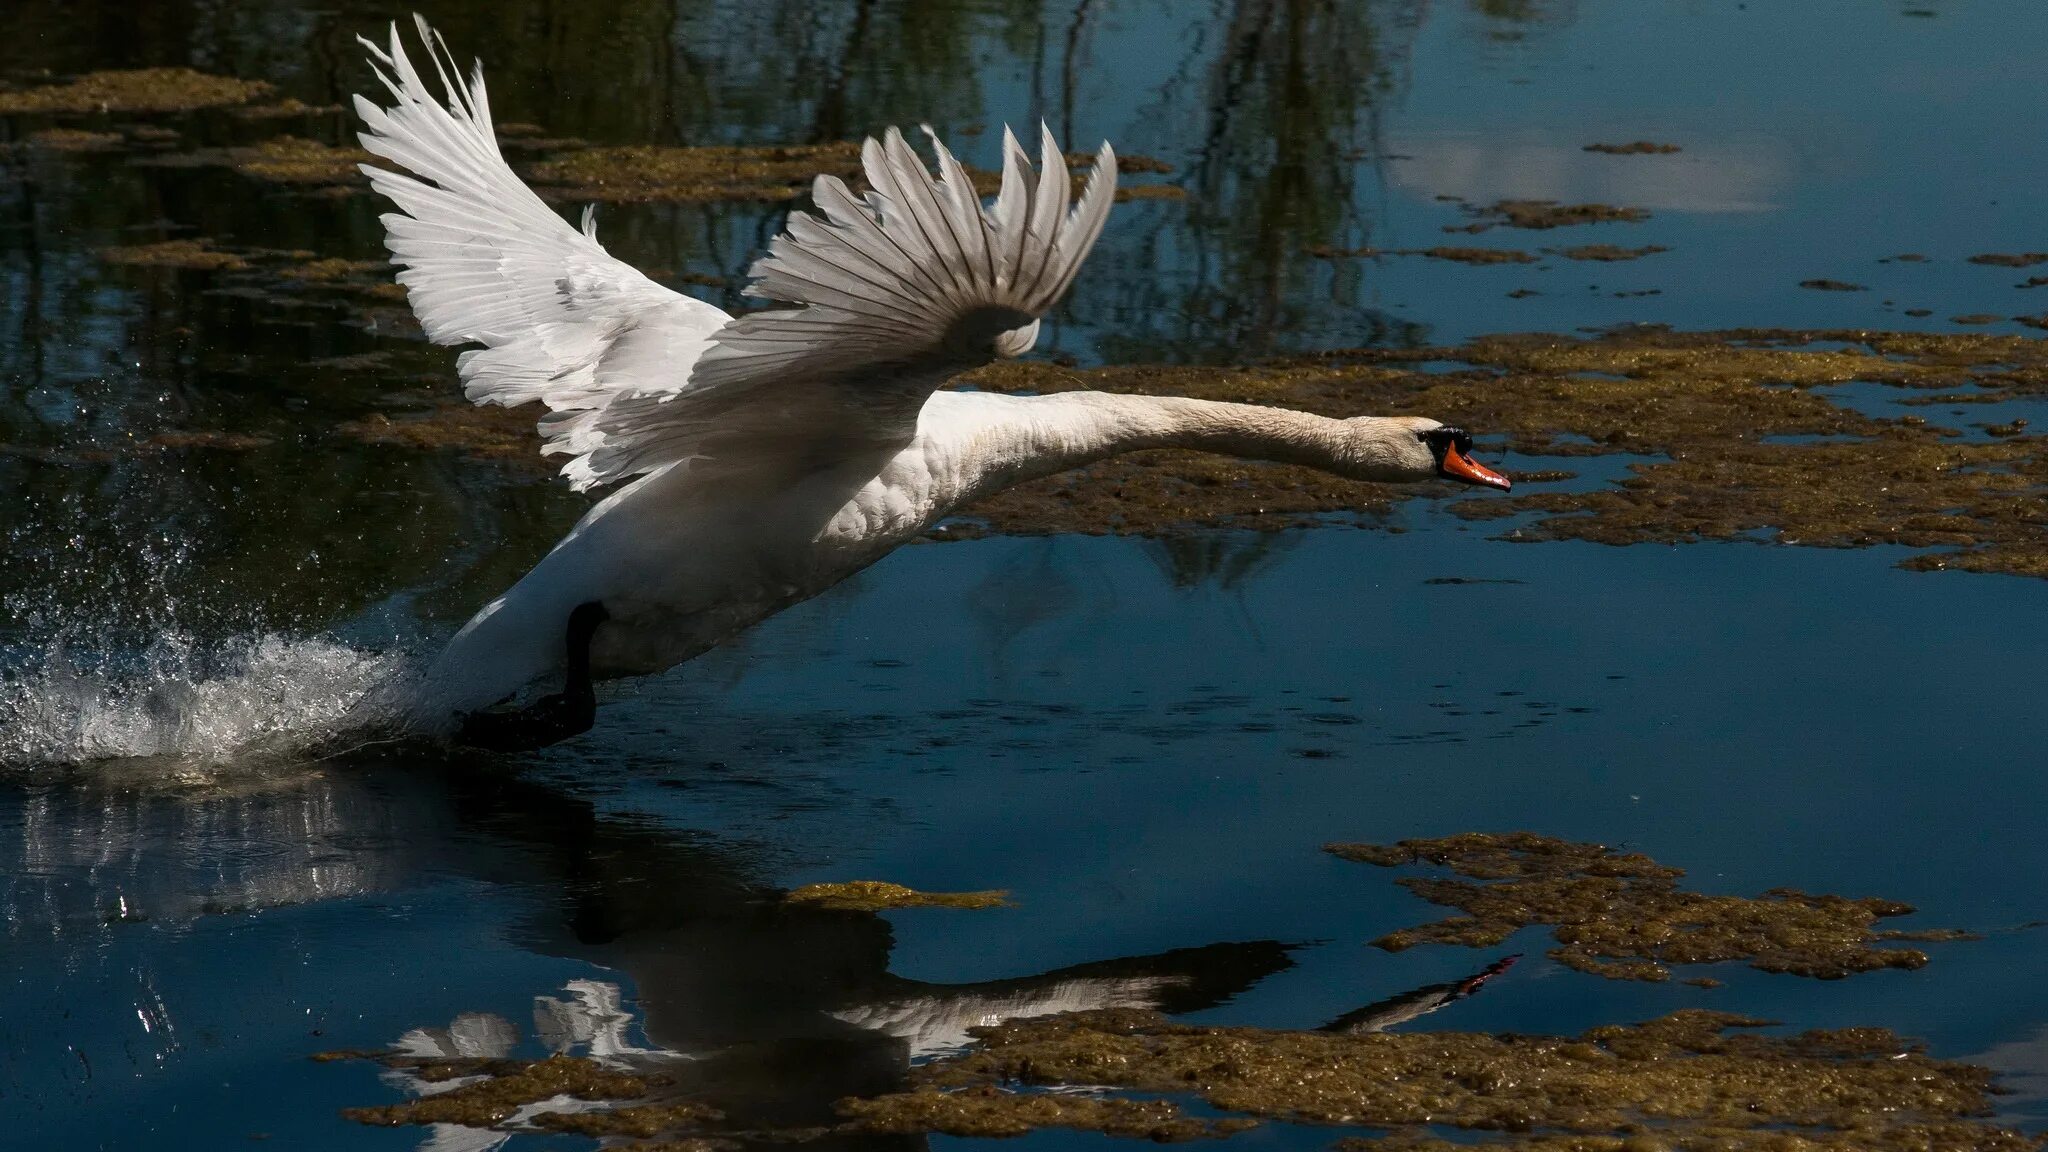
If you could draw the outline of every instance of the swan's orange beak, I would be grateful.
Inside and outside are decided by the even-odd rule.
[[[1479,463],[1460,449],[1458,445],[1452,444],[1445,451],[1440,464],[1441,475],[1467,483],[1495,488],[1505,492],[1511,489],[1511,481],[1503,475]]]

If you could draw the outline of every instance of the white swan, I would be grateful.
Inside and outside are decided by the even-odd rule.
[[[1048,130],[1043,132],[1037,173],[1007,129],[999,195],[985,208],[960,165],[935,136],[936,180],[896,130],[863,145],[864,197],[829,175],[813,184],[814,213],[797,211],[752,270],[748,294],[799,306],[734,318],[710,304],[667,290],[604,251],[588,209],[578,232],[521,182],[499,153],[479,64],[465,84],[443,41],[415,17],[443,89],[438,97],[413,66],[393,25],[388,51],[364,39],[392,104],[355,97],[364,148],[412,174],[364,166],[375,188],[403,210],[383,216],[388,248],[428,338],[443,345],[481,344],[457,360],[467,397],[480,404],[545,403],[542,451],[570,457],[561,471],[578,490],[618,483],[534,569],[470,620],[432,665],[412,710],[414,724],[438,729],[562,672],[570,649],[589,666],[513,743],[558,738],[590,726],[589,679],[661,671],[864,568],[957,508],[1007,486],[1131,450],[1173,446],[1300,464],[1363,480],[1414,481],[1443,476],[1506,490],[1509,480],[1471,460],[1465,433],[1421,417],[1333,419],[1271,407],[1085,392],[1024,397],[936,390],[961,370],[1027,352],[1100,232],[1114,198],[1115,156],[1105,142],[1071,212],[1069,170]],[[580,605],[592,607],[565,643],[565,624]]]

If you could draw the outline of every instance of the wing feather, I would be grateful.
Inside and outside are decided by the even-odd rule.
[[[353,103],[365,126],[359,137],[367,151],[405,172],[364,164],[373,187],[400,209],[383,216],[388,250],[428,339],[441,344],[483,344],[457,358],[466,397],[477,403],[512,406],[541,400],[551,412],[540,424],[545,452],[570,452],[579,457],[563,470],[582,486],[605,480],[577,462],[602,447],[604,434],[592,417],[618,395],[672,392],[685,384],[690,365],[709,345],[710,334],[730,318],[716,307],[665,289],[604,251],[588,213],[580,230],[553,211],[508,167],[498,146],[480,65],[465,82],[440,36],[416,16],[418,33],[439,84],[438,96],[409,56],[394,23],[387,47],[363,40],[388,107],[358,94]]]
[[[1042,127],[1037,172],[1012,133],[1005,129],[1001,181],[994,204],[984,208],[963,165],[929,130],[938,174],[921,162],[899,129],[864,142],[860,157],[870,190],[858,199],[838,178],[820,177],[813,185],[814,213],[798,212],[753,268],[747,294],[797,306],[748,314],[717,330],[680,392],[614,401],[578,429],[603,440],[584,465],[600,474],[626,475],[679,459],[740,460],[786,447],[812,455],[834,438],[886,438],[907,435],[926,396],[958,370],[1028,350],[1040,316],[1066,292],[1103,227],[1117,181],[1115,153],[1104,143],[1079,202],[1070,213],[1071,176],[1051,131]]]

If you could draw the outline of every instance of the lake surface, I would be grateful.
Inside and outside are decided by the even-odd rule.
[[[310,1055],[408,1042],[457,1055],[767,1051],[749,1097],[776,1122],[807,1124],[1013,1010],[1159,1003],[1193,1022],[1301,1028],[1523,952],[1517,966],[1416,1028],[1558,1034],[1700,1006],[1811,1028],[1882,1026],[2008,1073],[2003,1122],[2048,1128],[2048,868],[2038,682],[2048,585],[2020,576],[1902,571],[1905,549],[1513,542],[1515,522],[1462,520],[1435,491],[1375,519],[1272,534],[1210,527],[1155,538],[1071,533],[917,545],[682,668],[617,689],[587,736],[517,761],[374,745],[310,758],[290,741],[432,646],[535,559],[586,506],[522,455],[367,443],[345,427],[456,395],[452,352],[425,346],[396,309],[245,290],[226,273],[110,264],[98,251],[184,237],[231,249],[379,259],[381,203],[346,187],[281,185],[174,157],[275,136],[280,125],[213,111],[0,121],[0,764],[0,1128],[14,1148],[588,1148],[582,1136],[362,1126],[339,1113],[417,1091],[395,1072]],[[1865,329],[2012,333],[2047,300],[2025,270],[1965,258],[2048,248],[2048,104],[2039,79],[2048,8],[2015,3],[1165,2],[694,3],[422,4],[461,56],[484,59],[498,118],[601,144],[820,143],[926,120],[987,167],[1004,120],[1166,161],[1182,195],[1123,203],[1041,349],[1079,364],[1231,364],[1337,348],[1449,345],[1490,333],[1611,327]],[[1905,928],[1968,928],[1982,939],[1927,945],[1928,966],[1822,981],[1714,964],[1718,987],[1596,979],[1550,960],[1540,928],[1490,949],[1367,946],[1443,911],[1321,845],[1519,829],[1647,853],[1703,892],[1754,895],[1777,886],[1914,904]],[[0,45],[0,78],[21,88],[92,69],[180,66],[255,80],[318,109],[368,85],[353,39],[400,13],[379,5],[24,2]],[[614,253],[727,308],[786,203],[607,204],[601,232]],[[787,888],[852,878],[1011,894],[1009,908],[847,915],[782,903]],[[1637,260],[1477,266],[1416,256],[1318,257],[1308,250],[1593,244],[1664,247]],[[1522,198],[1644,208],[1643,222],[1463,236],[1472,206]],[[1269,1124],[1236,1143],[1322,1149],[1341,1131]],[[31,145],[36,130],[124,131],[99,151]],[[310,111],[281,130],[344,144],[342,114]],[[1105,1136],[1046,1130],[1031,1148],[1104,1147]],[[1620,479],[1618,463],[1573,459],[1582,487]],[[1683,146],[1668,156],[1585,152],[1641,139]],[[1894,398],[1849,389],[1841,404],[1897,414]],[[2041,409],[2023,397],[1968,416],[2011,420]]]

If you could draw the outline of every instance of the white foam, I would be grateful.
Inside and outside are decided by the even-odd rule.
[[[372,689],[401,675],[408,664],[403,657],[359,650],[329,639],[262,634],[204,643],[187,634],[171,631],[138,653],[79,655],[61,641],[13,667],[0,668],[0,764],[42,766],[137,758],[167,761],[167,767],[207,769],[238,761],[302,752],[369,721],[356,709]]]

